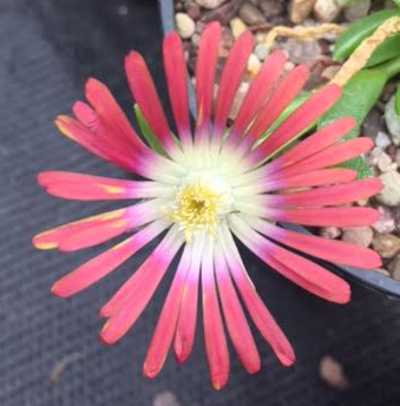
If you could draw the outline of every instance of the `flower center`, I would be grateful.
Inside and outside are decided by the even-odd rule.
[[[169,213],[169,217],[175,222],[178,223],[185,234],[187,241],[189,241],[196,230],[204,230],[211,236],[215,236],[217,227],[220,221],[220,217],[229,211],[231,196],[230,189],[227,185],[224,179],[219,176],[204,174],[191,176],[183,180],[183,181],[178,189],[172,209]]]

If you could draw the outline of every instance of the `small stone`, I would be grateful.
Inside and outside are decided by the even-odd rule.
[[[357,2],[356,2],[346,5],[344,9],[344,15],[346,19],[350,22],[352,22],[364,17],[367,15],[371,5],[371,0],[365,0]]]
[[[255,54],[251,54],[248,61],[248,65],[247,67],[248,73],[249,73],[251,78],[254,78],[257,74],[261,68],[262,65],[260,61]]]
[[[214,9],[222,5],[226,0],[196,0],[196,3],[201,6],[208,9]]]
[[[282,46],[288,53],[289,58],[292,63],[298,64],[303,63],[310,67],[314,65],[316,60],[321,56],[322,50],[320,44],[316,41],[302,41],[295,39],[289,39]]]
[[[269,53],[269,48],[264,44],[257,44],[254,51],[255,54],[260,61],[264,61],[267,57]]]
[[[290,71],[294,69],[295,65],[293,62],[289,61],[287,61],[284,66],[284,69],[289,72]]]
[[[177,399],[174,393],[173,393],[169,391],[165,391],[156,394],[153,400],[153,406],[180,406],[180,404]]]
[[[188,11],[191,7],[195,6],[199,7],[195,0],[183,0],[183,8],[186,10],[184,11]]]
[[[342,237],[342,241],[352,243],[359,246],[367,248],[372,243],[373,235],[373,231],[370,227],[364,226],[366,227],[357,227],[347,228],[343,229]]]
[[[383,234],[390,233],[394,231],[396,227],[395,220],[392,214],[391,210],[388,209],[382,206],[378,206],[377,209],[380,215],[379,219],[373,224],[372,223],[372,228],[377,232],[381,234]]]
[[[266,35],[265,34],[261,32],[257,32],[255,35],[256,42],[259,44],[263,44],[264,43],[266,39]]]
[[[285,7],[283,3],[281,1],[277,0],[260,0],[259,3],[259,7],[261,10],[264,16],[267,21],[270,21],[279,16],[283,15],[285,12]]]
[[[179,34],[182,39],[189,39],[194,34],[196,27],[196,26],[193,20],[188,14],[182,13],[177,13],[175,17],[176,19],[176,23],[177,29]]]
[[[236,40],[242,33],[243,33],[247,30],[247,26],[246,25],[240,18],[236,17],[230,21],[230,26],[232,33]]]
[[[373,108],[367,116],[364,121],[362,125],[362,134],[364,134],[374,139],[375,139],[379,131],[382,131],[382,115],[377,108]]]
[[[196,4],[192,5],[187,11],[187,13],[189,16],[191,18],[195,21],[199,20],[201,17],[201,7]]]
[[[331,65],[324,69],[321,75],[321,78],[327,81],[329,81],[333,79],[338,71],[340,70],[341,66],[339,65]]]
[[[350,384],[349,380],[345,374],[342,365],[331,356],[325,356],[320,360],[319,369],[319,373],[321,378],[330,386],[336,389],[340,390],[344,390],[350,388]]]
[[[391,169],[392,161],[389,155],[385,153],[383,153],[380,158],[378,162],[377,166],[381,172],[386,172],[390,170]]]
[[[375,139],[375,145],[380,148],[384,150],[385,149],[391,145],[391,140],[389,136],[385,132],[379,131]]]
[[[394,4],[393,0],[385,0],[383,6],[384,9],[395,9],[397,8],[395,2]]]
[[[321,39],[326,41],[330,43],[329,47],[328,48],[329,51],[332,52],[334,51],[334,44],[337,40],[339,36],[338,34],[324,34],[321,38]]]
[[[317,20],[321,22],[332,22],[336,20],[342,10],[344,4],[344,0],[316,0],[314,7],[314,14]]]
[[[377,147],[375,147],[367,156],[367,162],[368,162],[370,166],[374,166],[378,167],[381,172],[385,172],[391,169],[392,160],[390,156],[384,152],[381,148]]]
[[[385,122],[390,134],[394,144],[397,146],[400,145],[400,118],[397,114],[395,110],[394,101],[394,95],[386,105],[385,110]]]
[[[238,12],[239,17],[243,20],[243,22],[249,25],[254,25],[261,24],[266,22],[264,15],[261,12],[256,6],[249,2],[245,2],[240,8]]]
[[[400,238],[392,234],[384,234],[382,235],[376,235],[373,240],[372,245],[375,251],[379,253],[383,258],[392,258],[400,252]]]
[[[380,176],[380,178],[384,186],[383,190],[376,196],[377,200],[385,205],[394,207],[400,205],[400,174],[397,172],[392,170],[385,173]]]
[[[237,12],[243,0],[236,0],[232,1],[227,1],[219,7],[213,10],[209,10],[203,13],[202,12],[201,22],[208,23],[212,21],[218,21],[224,26],[229,26],[229,22],[236,16],[237,16]]]
[[[356,201],[356,204],[359,206],[367,206],[369,202],[369,199],[367,198],[363,199],[360,199]]]
[[[393,161],[396,161],[396,147],[393,145],[389,145],[391,146],[387,147],[386,151],[389,156],[390,156]]]
[[[399,167],[400,165],[400,149],[397,149],[395,153],[395,162]]]
[[[395,224],[395,228],[399,230],[400,230],[400,207],[396,207],[391,209],[391,213],[394,219]]]
[[[389,272],[390,270],[391,277],[397,280],[400,280],[400,254],[393,259],[391,261],[388,266]]]
[[[386,276],[391,276],[388,270],[387,270],[383,268],[379,268],[375,269],[375,271]]]
[[[289,20],[295,24],[299,24],[303,23],[310,14],[315,4],[316,0],[291,0],[289,6]]]
[[[129,8],[125,5],[120,5],[119,7],[118,5],[117,11],[120,16],[127,16],[129,13]]]
[[[341,230],[338,228],[334,227],[330,226],[332,227],[322,227],[320,230],[320,236],[326,238],[331,239],[335,239],[341,236]]]
[[[233,44],[235,39],[230,29],[226,27],[222,26],[221,29],[221,43],[219,56],[222,58],[227,58],[229,54],[231,48]]]

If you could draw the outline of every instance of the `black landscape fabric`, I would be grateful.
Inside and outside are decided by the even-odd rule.
[[[256,332],[263,365],[260,373],[250,377],[244,372],[231,349],[231,375],[229,384],[220,392],[213,391],[209,382],[200,320],[193,354],[185,365],[177,366],[171,355],[158,379],[148,380],[141,375],[142,362],[171,279],[171,271],[133,330],[117,346],[105,347],[96,338],[102,322],[97,317],[98,309],[133,271],[150,249],[129,261],[110,277],[82,294],[67,300],[51,297],[50,287],[59,277],[102,250],[95,248],[72,254],[34,251],[30,239],[35,233],[68,221],[115,208],[113,202],[85,203],[62,201],[45,195],[35,182],[36,173],[43,170],[66,170],[118,177],[128,176],[118,169],[92,156],[59,134],[52,123],[57,114],[68,113],[73,101],[81,98],[86,77],[93,76],[107,82],[129,116],[133,115],[132,104],[123,71],[123,57],[132,48],[144,54],[165,101],[160,50],[162,37],[156,1],[44,0],[0,0],[0,7],[0,308],[0,406],[174,406],[159,393],[171,392],[181,406],[284,406],[340,406],[353,405],[399,406],[400,399],[400,302],[353,285],[353,302],[347,306],[332,305],[312,296],[289,283],[249,254],[244,254],[250,273],[261,295],[295,347],[298,361],[290,370],[280,366],[268,347]],[[326,385],[319,377],[318,364],[323,355],[330,355],[343,364],[352,386],[346,391],[338,391]]]

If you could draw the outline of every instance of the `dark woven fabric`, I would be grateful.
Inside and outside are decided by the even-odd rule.
[[[256,335],[263,362],[262,372],[250,377],[241,368],[232,351],[232,371],[229,386],[219,393],[211,389],[207,373],[200,322],[194,351],[187,364],[179,368],[170,356],[162,373],[156,380],[151,381],[141,377],[141,364],[171,278],[167,279],[135,327],[120,344],[107,349],[95,338],[101,325],[96,314],[100,306],[143,259],[147,251],[129,261],[112,276],[86,292],[66,301],[50,296],[50,286],[57,278],[101,250],[91,249],[74,254],[35,251],[31,246],[31,236],[44,229],[116,206],[108,203],[85,203],[65,202],[46,196],[35,183],[35,174],[40,170],[65,169],[103,175],[124,176],[119,170],[93,157],[57,133],[52,123],[57,113],[68,112],[72,101],[82,97],[83,82],[89,75],[105,80],[130,115],[131,103],[123,74],[123,56],[131,47],[143,52],[162,90],[163,79],[159,53],[161,38],[156,1],[44,0],[1,0],[0,5],[0,221],[1,233],[0,256],[0,406],[143,406],[152,405],[156,394],[167,390],[173,392],[183,406],[216,406],[221,405],[318,406],[355,405],[398,406],[400,402],[400,303],[355,286],[353,303],[345,307],[331,305],[313,297],[287,282],[249,255],[246,259],[258,290],[286,332],[296,349],[298,360],[294,368],[286,369],[280,366],[264,342]],[[318,376],[318,360],[329,353],[344,364],[353,386],[347,392],[338,392],[325,385]]]

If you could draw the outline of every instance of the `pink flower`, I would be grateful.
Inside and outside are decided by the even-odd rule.
[[[196,68],[196,94],[198,110],[195,128],[192,136],[187,98],[187,76],[181,41],[176,33],[167,34],[163,45],[165,69],[170,100],[179,138],[172,134],[144,60],[136,51],[127,56],[125,66],[130,88],[148,124],[167,154],[163,155],[145,146],[104,84],[89,78],[85,89],[86,103],[78,101],[73,106],[74,118],[59,116],[56,123],[61,132],[95,154],[143,178],[139,180],[113,179],[68,172],[42,172],[37,179],[50,195],[76,200],[136,200],[130,206],[63,225],[35,236],[33,241],[36,248],[72,251],[96,245],[127,232],[133,233],[122,242],[80,266],[54,284],[51,292],[60,297],[68,297],[81,291],[109,274],[153,239],[163,234],[159,244],[141,266],[100,310],[100,316],[108,319],[100,335],[105,344],[114,344],[134,325],[150,300],[174,258],[180,256],[174,278],[156,327],[143,367],[145,376],[155,377],[161,370],[171,345],[179,363],[184,362],[191,353],[195,334],[199,289],[201,289],[205,343],[212,384],[217,389],[227,384],[229,370],[228,335],[245,369],[251,374],[260,370],[260,358],[244,312],[245,307],[254,323],[283,365],[290,366],[295,360],[294,350],[261,300],[250,280],[235,243],[234,236],[267,264],[288,279],[317,296],[341,304],[350,301],[350,288],[348,283],[315,263],[286,249],[292,248],[322,259],[345,265],[368,269],[380,267],[380,258],[375,252],[340,241],[332,241],[283,229],[275,221],[313,226],[352,227],[370,225],[378,219],[377,211],[364,207],[352,207],[349,203],[372,196],[382,188],[379,179],[355,180],[356,172],[334,166],[364,153],[373,147],[371,139],[363,137],[345,141],[340,139],[356,125],[352,118],[338,119],[280,155],[279,151],[332,106],[342,94],[337,85],[329,85],[318,91],[264,140],[259,139],[300,91],[307,79],[308,69],[301,65],[284,76],[285,55],[278,50],[269,57],[252,83],[231,128],[227,128],[228,116],[237,90],[246,71],[247,61],[253,47],[253,36],[248,32],[243,34],[234,45],[222,73],[217,96],[213,101],[213,91],[221,28],[216,22],[206,27],[202,36]]]

